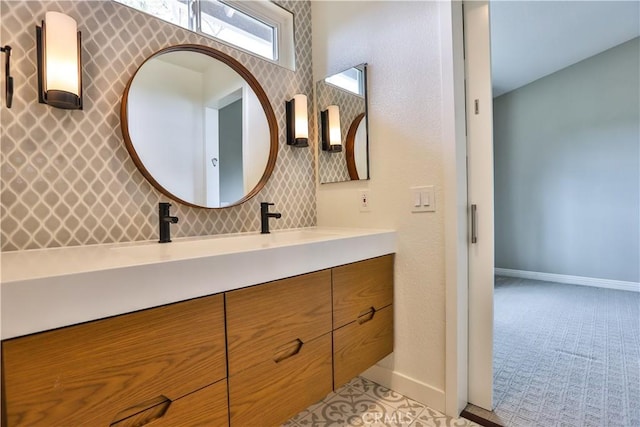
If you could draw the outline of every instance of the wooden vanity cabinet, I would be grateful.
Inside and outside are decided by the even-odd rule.
[[[333,296],[333,342],[334,390],[379,361],[393,351],[393,273],[394,255],[393,254],[332,268]]]
[[[234,427],[255,426],[278,426],[302,410],[319,401],[332,391],[332,361],[331,332],[303,344],[298,354],[280,361],[267,360],[237,374],[229,377],[230,411],[230,425]]]
[[[110,427],[140,427],[150,423],[154,427],[179,427],[183,426],[196,427],[228,426],[228,420],[227,382],[223,379],[214,384],[194,392],[174,401],[167,408],[161,408],[154,414],[151,409],[136,414],[111,425]]]
[[[332,332],[331,270],[324,270],[226,293],[228,354],[229,362],[229,393],[231,426],[264,426],[279,425],[301,410],[321,399],[332,390]]]
[[[2,341],[3,405],[3,426],[95,426],[130,427],[150,424],[158,427],[181,426],[272,426],[280,424],[373,365],[393,350],[393,254],[219,294],[8,340]]]
[[[373,318],[365,322],[354,321],[338,329],[333,332],[334,389],[338,388],[378,362],[393,351],[393,306],[388,306],[376,312]]]
[[[180,426],[187,427],[220,427],[229,425],[229,415],[227,401],[227,382],[223,380],[173,401],[164,414],[158,419],[150,421],[149,417],[140,420],[135,417],[126,418],[119,423],[110,425],[112,427],[139,427],[151,422],[150,426],[157,427],[176,427]],[[144,413],[139,415],[144,416]]]
[[[116,425],[120,427],[143,424],[157,418],[153,425],[180,425],[175,419],[192,405],[201,407],[205,414],[193,414],[205,418],[217,418],[222,411],[216,406],[223,405],[226,414],[226,360],[223,295],[215,295],[4,341],[2,345],[4,426],[45,426]]]
[[[332,268],[333,296],[333,329],[337,329],[356,320],[360,317],[367,315],[371,308],[379,310],[393,303],[393,272],[394,254],[383,256]]]
[[[297,276],[255,286],[226,292],[226,310],[229,374],[231,376],[264,361],[277,358],[297,345],[297,339],[304,343],[331,331],[331,270],[324,270]]]

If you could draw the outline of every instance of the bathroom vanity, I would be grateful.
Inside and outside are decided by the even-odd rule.
[[[78,247],[3,254],[2,308],[3,312],[3,425],[84,425],[141,426],[153,421],[153,425],[264,426],[278,425],[393,352],[393,269],[395,232],[379,231],[311,228],[263,235],[246,235],[178,240],[168,245],[138,244],[84,247],[84,264],[68,254]],[[19,325],[36,310],[41,313],[25,325]],[[116,254],[107,259],[99,255],[105,251]],[[35,263],[29,272],[21,270],[30,262]],[[84,291],[76,293],[84,279]]]

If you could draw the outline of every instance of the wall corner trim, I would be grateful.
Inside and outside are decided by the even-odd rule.
[[[547,281],[570,284],[603,288],[636,292],[640,292],[640,282],[633,282],[577,276],[549,273],[500,268],[495,268],[495,274],[501,276]]]
[[[377,365],[373,366],[360,375],[361,376],[419,402],[431,408],[444,413],[445,411],[445,395],[444,391],[393,370]]]

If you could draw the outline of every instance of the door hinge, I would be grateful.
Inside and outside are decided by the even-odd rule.
[[[480,100],[476,99],[474,101],[474,107],[475,115],[478,115],[479,113],[479,101]]]

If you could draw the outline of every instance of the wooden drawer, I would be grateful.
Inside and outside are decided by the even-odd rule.
[[[393,268],[394,254],[384,256],[333,268],[333,330],[356,320],[360,316],[364,316],[373,307],[376,311],[393,303]]]
[[[173,401],[222,379],[226,376],[223,296],[216,295],[119,316],[5,341],[2,346],[3,361],[5,426],[99,425],[106,426],[121,420],[142,405],[165,398]]]
[[[262,363],[229,378],[230,410],[231,427],[260,426],[278,426],[303,409],[325,397],[332,389],[332,365],[331,332],[302,345],[298,354],[277,363],[271,360]]]
[[[331,270],[317,272],[273,282],[249,288],[233,291],[226,294],[229,371],[230,376],[257,364],[280,357],[282,352],[286,353],[298,339],[304,343],[331,331]]]
[[[184,426],[195,427],[200,426],[204,427],[221,426],[228,426],[228,412],[227,381],[224,379],[212,385],[187,395],[171,403],[167,406],[157,405],[161,407],[156,411],[152,408],[133,415],[111,425],[111,427],[139,427],[153,422],[152,427],[179,427]]]
[[[388,306],[375,313],[370,320],[362,319],[333,331],[334,388],[336,389],[367,369],[393,351],[393,306]]]

